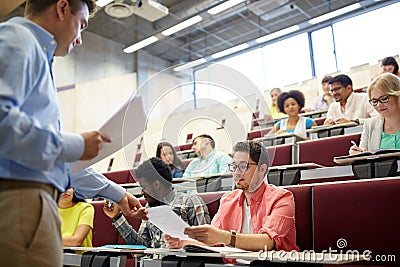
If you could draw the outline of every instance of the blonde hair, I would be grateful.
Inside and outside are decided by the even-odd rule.
[[[398,105],[400,108],[400,78],[397,76],[391,73],[383,73],[375,78],[368,87],[367,90],[369,99],[370,97],[371,99],[371,93],[375,88],[379,88],[382,90],[386,91],[388,95],[396,96],[398,101]]]

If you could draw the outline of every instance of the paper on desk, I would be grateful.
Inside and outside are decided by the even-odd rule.
[[[182,240],[192,240],[188,236],[183,233],[185,228],[190,227],[187,223],[182,220],[168,205],[164,205],[162,206],[152,207],[147,209],[148,213],[149,221],[158,227],[162,232],[181,239]]]
[[[143,133],[146,128],[146,116],[143,108],[142,97],[133,97],[121,106],[121,108],[109,118],[99,130],[111,137],[112,141],[111,143],[103,143],[103,148],[100,150],[99,155],[91,160],[79,161],[71,163],[71,169],[74,174],[88,167],[114,153],[131,142],[141,134]]]

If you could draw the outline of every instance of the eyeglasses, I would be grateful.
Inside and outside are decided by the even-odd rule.
[[[339,91],[341,88],[346,88],[342,86],[340,87],[336,87],[329,90],[330,93],[332,94]]]
[[[250,165],[259,165],[256,163],[241,162],[238,164],[228,164],[228,167],[231,172],[235,172],[238,168],[241,172],[244,172],[248,169]]]
[[[378,101],[380,103],[386,103],[388,102],[391,95],[386,95],[388,94],[380,96],[378,99],[373,98],[369,100],[369,103],[373,106],[374,106],[378,105]]]

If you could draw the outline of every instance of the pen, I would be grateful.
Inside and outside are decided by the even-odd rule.
[[[352,140],[351,139],[351,144],[354,144],[352,145],[357,146],[356,142]]]

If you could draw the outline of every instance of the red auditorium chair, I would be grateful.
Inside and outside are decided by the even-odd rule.
[[[318,126],[322,126],[324,123],[326,119],[326,117],[321,117],[323,118],[318,118],[314,119],[314,120],[317,125]]]
[[[355,141],[359,145],[361,133],[356,134],[344,135],[324,138],[312,140],[302,141],[298,142],[299,163],[311,163],[311,162],[322,165],[327,167],[336,166],[337,164],[333,162],[333,158],[337,156],[341,156],[348,155],[348,151],[351,145],[351,141]]]
[[[286,189],[292,192],[294,197],[295,203],[295,215],[296,237],[296,242],[301,251],[306,250],[311,250],[313,246],[312,221],[311,195],[312,191],[311,186],[287,186]]]
[[[396,262],[384,262],[370,261],[368,265],[387,265],[398,266],[400,261],[399,239],[400,235],[399,219],[400,187],[400,178],[389,178],[385,179],[377,179],[365,180],[354,182],[346,182],[331,184],[321,184],[313,186],[313,196],[314,216],[313,220],[314,230],[314,246],[317,253],[330,248],[345,251],[356,250],[361,254],[366,250],[372,251],[373,260],[376,255],[395,256]]]
[[[94,206],[95,211],[94,218],[94,222],[92,234],[92,243],[94,247],[96,247],[111,244],[116,244],[117,240],[118,240],[117,236],[117,232],[111,223],[111,219],[103,212],[103,208],[105,201],[94,201],[90,203]]]
[[[104,177],[105,176],[109,179],[113,181],[118,184],[130,183],[129,182],[129,174],[130,176],[129,170],[120,170],[122,171],[118,171],[103,173]]]
[[[262,137],[266,135],[272,128],[271,127],[269,128],[265,128],[248,132],[247,139],[248,140],[253,140],[253,139]]]
[[[272,160],[271,162],[271,166],[290,165],[292,162],[292,145],[290,144],[286,144],[282,145],[278,145],[270,147],[266,147],[267,151],[268,151],[270,159]]]

